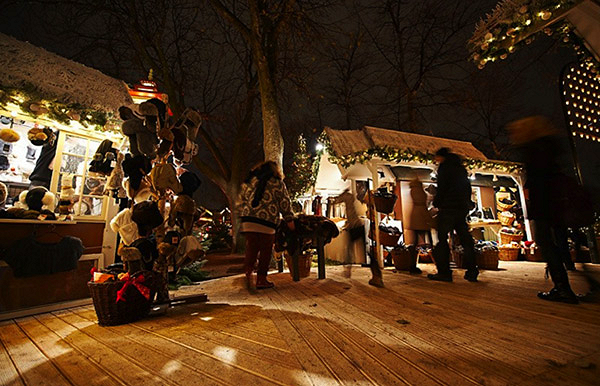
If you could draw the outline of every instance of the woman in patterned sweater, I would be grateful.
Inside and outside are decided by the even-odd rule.
[[[281,214],[291,230],[295,230],[290,199],[288,193],[277,166],[273,161],[267,161],[253,169],[243,185],[238,206],[241,218],[241,231],[245,236],[246,240],[245,263],[246,278],[248,286],[252,288],[252,273],[258,257],[256,289],[272,288],[274,284],[266,279],[276,230]]]

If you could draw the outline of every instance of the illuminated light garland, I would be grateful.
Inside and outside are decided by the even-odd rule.
[[[426,165],[434,163],[434,154],[417,151],[413,151],[409,149],[403,150],[395,149],[389,146],[383,147],[375,147],[362,151],[340,156],[336,155],[325,132],[319,136],[319,142],[324,144],[326,150],[329,156],[328,160],[333,163],[341,166],[347,168],[357,163],[364,163],[374,158],[379,158],[383,160],[400,163],[406,163],[413,162]],[[523,168],[521,164],[510,162],[487,161],[465,158],[462,163],[468,170],[482,170],[497,171],[512,174],[517,174],[523,172]]]
[[[493,62],[499,59],[505,59],[508,55],[524,45],[530,44],[535,38],[535,34],[542,33],[552,36],[573,47],[580,62],[584,63],[600,77],[600,65],[586,47],[582,38],[575,34],[573,26],[567,21],[546,25],[552,16],[558,16],[581,3],[581,0],[567,0],[553,1],[549,0],[527,1],[506,0],[498,5],[491,15],[487,15],[487,20],[478,22],[475,33],[468,43],[471,54],[470,58],[480,69],[484,68],[487,62]]]
[[[50,120],[55,121],[61,124],[69,125],[71,121],[77,121],[84,127],[93,129],[100,132],[120,133],[118,122],[119,121],[112,113],[91,109],[76,103],[63,103],[55,99],[48,98],[38,92],[35,87],[27,85],[20,89],[0,87],[0,108],[10,111],[9,105],[17,105],[23,113],[34,118],[45,117]]]
[[[600,119],[600,109],[598,106],[598,101],[593,92],[591,97],[586,97],[590,94],[590,90],[595,90],[600,88],[600,78],[590,71],[588,66],[584,64],[574,64],[565,71],[562,81],[563,98],[569,119],[568,126],[574,137],[599,142],[600,140],[597,134],[600,133],[600,125],[597,124]]]

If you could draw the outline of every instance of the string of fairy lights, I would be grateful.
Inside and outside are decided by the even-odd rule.
[[[585,64],[578,64],[574,63],[564,72],[562,83],[562,88],[563,98],[568,118],[568,124],[571,135],[577,138],[600,142],[600,79],[591,71],[589,66]]]

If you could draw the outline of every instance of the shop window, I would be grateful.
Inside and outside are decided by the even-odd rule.
[[[60,159],[58,152],[57,154],[60,164],[55,163],[55,169],[58,165],[59,173],[53,173],[52,187],[52,191],[60,193],[64,175],[70,175],[72,179],[73,187],[75,189],[74,206],[73,210],[76,217],[92,217],[103,218],[106,205],[106,198],[103,194],[104,186],[106,183],[106,177],[89,172],[89,165],[96,150],[100,144],[99,140],[88,138],[67,133],[61,133],[59,139]]]

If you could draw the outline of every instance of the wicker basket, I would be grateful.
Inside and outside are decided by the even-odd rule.
[[[399,248],[394,248],[391,253],[394,266],[397,270],[408,270],[411,266],[411,255],[409,249]]]
[[[391,234],[380,230],[379,235],[379,241],[381,245],[393,247],[397,245],[400,238],[400,234]]]
[[[516,261],[518,258],[519,253],[520,249],[519,247],[514,248],[504,247],[499,247],[498,259],[504,261]]]
[[[503,211],[498,215],[498,219],[503,226],[512,226],[512,225],[515,220],[515,216],[512,212]]]
[[[308,253],[299,255],[298,259],[299,273],[299,278],[304,278],[309,276],[312,262],[312,254]],[[294,270],[292,258],[288,253],[285,253],[286,264],[293,279]]]
[[[516,205],[516,201],[511,204],[507,204],[503,203],[498,200],[496,200],[496,202],[497,208],[501,210],[502,211],[507,211],[514,207]]]
[[[485,250],[480,253],[477,253],[476,256],[477,264],[480,269],[491,270],[498,270],[499,250]]]
[[[500,231],[499,234],[499,241],[500,245],[509,244],[512,242],[515,242],[520,243],[523,238],[523,234],[513,234],[507,233]]]
[[[390,197],[383,197],[375,195],[373,195],[373,199],[377,212],[384,213],[388,214],[392,212],[397,199],[397,198],[396,194]]]
[[[150,282],[155,280],[157,276],[148,271],[142,271],[133,276],[143,273],[149,283],[143,283],[150,288],[150,299],[146,299],[138,290],[135,286],[131,285],[127,288],[125,295],[126,300],[117,302],[117,292],[125,285],[125,281],[115,281],[100,283],[88,282],[88,285],[98,319],[99,326],[110,326],[128,323],[141,319],[147,316],[150,310],[155,294],[155,284]]]
[[[536,262],[543,262],[545,261],[542,256],[540,248],[536,248],[530,249],[532,248],[526,248],[525,251],[525,257],[527,261]]]

